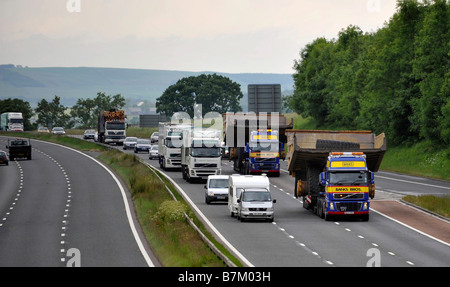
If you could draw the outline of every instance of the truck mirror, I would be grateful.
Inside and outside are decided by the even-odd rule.
[[[370,177],[370,183],[373,184],[375,183],[375,174],[376,173],[372,172],[370,174],[371,179]]]
[[[274,198],[273,203],[276,203],[276,199],[275,200]]]
[[[207,187],[207,185],[204,185],[205,190]]]
[[[326,174],[325,172],[321,172],[319,178],[319,183],[322,185],[326,185]]]

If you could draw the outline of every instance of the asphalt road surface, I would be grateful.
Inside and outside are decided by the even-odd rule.
[[[278,201],[275,205],[275,223],[259,222],[241,222],[230,216],[226,203],[214,203],[208,206],[205,202],[203,183],[188,183],[183,180],[179,170],[164,172],[179,185],[199,209],[229,243],[241,253],[249,265],[258,267],[301,266],[323,267],[330,266],[353,266],[358,267],[373,266],[394,267],[423,266],[450,266],[450,242],[442,242],[399,223],[378,212],[371,212],[369,223],[356,220],[346,220],[327,222],[302,207],[301,199],[293,198],[294,179],[284,170],[278,178],[270,177],[272,195]],[[450,182],[394,174],[380,171],[376,176],[377,193],[375,199],[381,202],[395,200],[407,194],[421,194],[450,195]],[[232,163],[227,160],[222,160],[222,174],[233,174]],[[137,155],[159,169],[158,160],[148,160],[148,154],[141,153]],[[447,228],[443,233],[449,230],[450,223],[443,222]]]
[[[144,250],[137,239],[128,215],[121,189],[111,174],[94,160],[78,152],[56,145],[32,140],[33,151],[32,160],[20,159],[0,168],[0,266],[51,266],[80,266],[84,267],[97,266],[152,266],[153,262]],[[0,137],[0,147],[4,149],[6,142],[6,137]]]

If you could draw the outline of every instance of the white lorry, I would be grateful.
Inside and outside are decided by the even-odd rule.
[[[169,122],[159,122],[158,143],[158,150],[159,162],[160,166],[163,170],[177,168],[181,168],[181,150],[183,134],[183,130],[190,130],[192,125],[173,124]]]
[[[24,130],[24,124],[23,117],[22,113],[18,112],[9,112],[5,113],[2,113],[0,117],[0,130],[7,131],[16,131],[23,132]]]
[[[187,182],[191,182],[197,179],[206,180],[209,175],[221,175],[221,145],[222,141],[221,134],[222,133],[218,130],[197,128],[190,130],[185,130],[183,136],[183,145],[181,151],[181,160],[182,176]]]
[[[242,221],[246,219],[264,219],[272,222],[274,219],[274,204],[277,201],[272,199],[270,192],[270,182],[267,175],[240,175],[234,174],[229,177],[228,206],[231,217],[238,216],[236,217]]]

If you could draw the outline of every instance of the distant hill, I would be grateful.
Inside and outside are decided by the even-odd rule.
[[[42,99],[52,100],[55,95],[61,97],[62,104],[69,107],[74,105],[79,98],[94,98],[98,92],[104,92],[108,95],[120,94],[126,98],[128,107],[135,106],[144,100],[149,107],[156,101],[169,86],[175,83],[181,78],[203,74],[210,74],[214,72],[199,72],[131,69],[75,67],[71,68],[50,67],[46,68],[33,68],[11,65],[0,65],[0,99],[17,98],[27,101],[34,107]],[[293,79],[291,74],[260,74],[254,73],[232,74],[215,72],[221,75],[225,76],[240,84],[246,98],[241,102],[245,111],[247,100],[246,96],[248,84],[281,84],[283,93],[291,93],[293,89]]]

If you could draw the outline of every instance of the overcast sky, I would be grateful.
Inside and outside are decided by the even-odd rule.
[[[304,46],[319,37],[336,38],[339,31],[351,24],[359,26],[364,32],[374,32],[392,17],[396,10],[396,0],[0,0],[0,64],[12,64],[33,67],[102,67],[225,72],[230,73],[293,73],[293,63]]]

